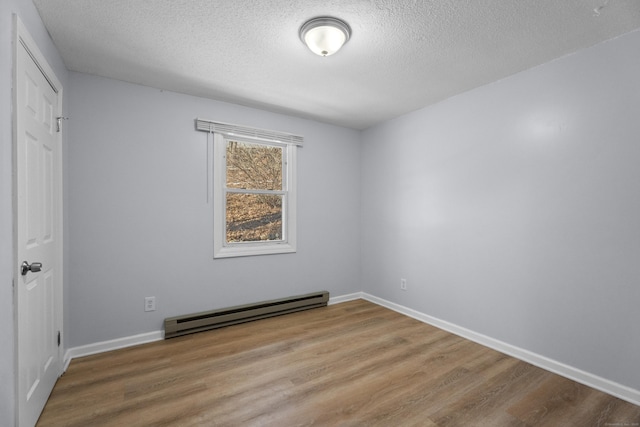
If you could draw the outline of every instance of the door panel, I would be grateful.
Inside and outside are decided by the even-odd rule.
[[[58,343],[58,332],[61,328],[62,259],[61,194],[61,140],[54,124],[60,101],[58,92],[43,73],[41,64],[37,64],[32,55],[34,46],[25,47],[23,39],[17,43],[16,62],[16,153],[15,161],[16,191],[16,263],[21,265],[23,261],[43,263],[40,271],[29,271],[23,274],[19,265],[15,273],[18,349],[18,425],[31,427],[35,424],[62,369],[61,352]]]

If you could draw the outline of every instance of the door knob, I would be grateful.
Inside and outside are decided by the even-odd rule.
[[[38,262],[34,262],[31,264],[24,260],[21,266],[21,274],[24,276],[30,271],[35,273],[41,271],[42,265],[43,264]]]

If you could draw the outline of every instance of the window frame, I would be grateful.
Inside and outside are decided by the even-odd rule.
[[[297,208],[297,189],[296,180],[297,164],[296,145],[263,140],[249,137],[228,135],[213,131],[213,180],[214,258],[223,258],[274,254],[295,253],[297,249],[297,229],[296,224]],[[239,193],[238,189],[228,189],[226,185],[226,153],[228,141],[232,141],[281,147],[283,151],[283,190],[275,192],[283,194],[282,220],[283,224],[283,239],[276,241],[227,242],[226,223],[226,199],[227,193]]]

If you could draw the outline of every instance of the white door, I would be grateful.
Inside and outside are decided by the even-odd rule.
[[[17,359],[18,371],[18,418],[20,426],[34,426],[62,370],[59,332],[61,328],[62,260],[61,231],[61,140],[56,119],[60,111],[61,89],[54,76],[44,74],[50,69],[35,45],[22,26],[17,24],[15,101],[16,105],[15,150],[15,196],[16,210],[15,227],[16,251],[15,292],[16,296],[18,351]]]

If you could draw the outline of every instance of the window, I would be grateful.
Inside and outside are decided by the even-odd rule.
[[[213,193],[214,215],[214,258],[285,253],[296,252],[296,145],[270,137],[257,137],[238,132],[221,132],[213,129]]]

